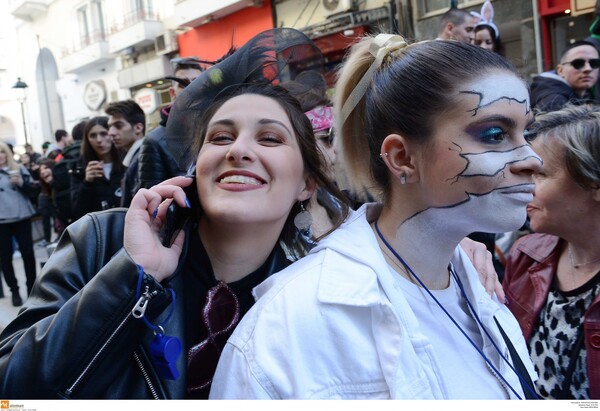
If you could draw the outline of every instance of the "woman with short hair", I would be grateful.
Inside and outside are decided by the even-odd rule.
[[[543,168],[534,174],[536,184],[535,195],[527,209],[533,233],[520,238],[512,247],[507,259],[506,274],[503,284],[509,301],[508,307],[517,318],[525,336],[532,359],[540,378],[536,384],[541,397],[551,399],[600,399],[600,346],[597,342],[600,336],[600,190],[600,107],[589,105],[575,106],[567,105],[563,109],[536,116],[537,137],[532,146],[543,161]]]

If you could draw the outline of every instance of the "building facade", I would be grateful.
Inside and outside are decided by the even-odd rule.
[[[450,0],[35,0],[8,0],[8,8],[0,11],[0,88],[0,139],[18,146],[30,141],[38,150],[44,140],[53,142],[54,130],[61,128],[69,130],[78,122],[104,113],[103,108],[112,101],[133,97],[147,113],[147,128],[152,129],[159,121],[159,108],[169,103],[168,88],[171,84],[163,78],[172,73],[171,59],[180,56],[197,56],[206,60],[217,60],[233,46],[240,46],[257,33],[273,27],[293,27],[304,31],[324,52],[331,85],[334,71],[352,42],[364,33],[397,32],[413,40],[434,39],[438,33],[440,17],[449,7]],[[557,56],[568,42],[587,36],[587,29],[594,18],[595,0],[494,0],[493,4],[495,12],[494,21],[499,28],[507,58],[516,65],[525,78],[555,65]],[[457,0],[458,7],[479,12],[484,0]],[[18,78],[27,83],[27,88],[12,88]]]

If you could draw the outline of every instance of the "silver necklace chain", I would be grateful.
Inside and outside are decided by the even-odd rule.
[[[569,243],[568,249],[568,253],[570,261],[572,268],[577,269],[578,269],[584,266],[600,261],[600,257],[584,263],[575,263],[573,256],[572,251],[571,245]]]

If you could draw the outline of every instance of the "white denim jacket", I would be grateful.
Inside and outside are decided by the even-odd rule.
[[[212,384],[211,398],[264,399],[444,399],[449,397],[447,388],[438,371],[443,359],[436,358],[426,337],[420,332],[417,319],[402,294],[399,309],[394,309],[383,290],[377,273],[390,272],[369,222],[377,217],[366,214],[378,213],[376,205],[370,204],[353,213],[341,227],[319,243],[310,254],[256,287],[255,292],[258,301],[244,317],[225,346]],[[454,254],[452,262],[477,313],[504,355],[508,357],[508,350],[493,320],[495,315],[513,343],[533,380],[537,378],[518,324],[508,309],[486,293],[475,270],[459,246]],[[493,350],[490,344],[485,344],[484,352],[496,360],[495,366],[520,396],[525,399],[518,378]],[[510,398],[517,398],[509,389]]]

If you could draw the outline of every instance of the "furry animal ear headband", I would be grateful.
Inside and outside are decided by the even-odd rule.
[[[486,0],[482,6],[481,13],[471,12],[471,14],[479,18],[480,20],[476,26],[476,28],[482,26],[487,26],[491,27],[497,40],[499,37],[499,31],[497,27],[493,22],[494,10],[490,0]]]

